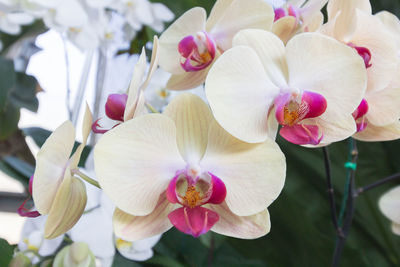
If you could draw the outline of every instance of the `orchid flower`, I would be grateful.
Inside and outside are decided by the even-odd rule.
[[[117,0],[110,3],[108,7],[117,10],[123,16],[130,27],[136,31],[140,31],[144,24],[145,25],[151,25],[154,21],[151,7],[151,3],[147,0]]]
[[[322,24],[324,19],[321,10],[329,0],[290,0],[286,3],[281,6],[274,9],[275,15],[273,27],[272,32],[279,36],[284,43],[287,43],[290,38],[297,33],[306,32],[313,32],[319,29]]]
[[[151,8],[153,16],[153,23],[149,25],[152,28],[157,32],[162,32],[164,29],[164,23],[172,21],[175,17],[174,13],[165,6],[164,4],[160,3],[151,3]]]
[[[58,252],[52,264],[53,267],[70,267],[74,266],[85,267],[95,267],[95,258],[92,252],[86,243],[80,242],[75,242],[70,245],[66,246]]]
[[[282,41],[274,34],[266,31],[252,29],[239,32],[233,40],[234,47],[221,56],[211,69],[206,81],[206,94],[215,118],[222,127],[235,137],[244,141],[252,143],[264,142],[268,137],[275,139],[278,124],[282,126],[279,134],[288,141],[300,145],[323,145],[342,140],[352,135],[356,130],[356,125],[352,116],[353,112],[361,101],[365,91],[366,83],[366,73],[363,61],[351,48],[333,39],[317,33],[304,33],[294,36],[285,47]]]
[[[398,63],[396,59],[397,57],[397,50],[395,41],[393,36],[390,32],[379,19],[371,14],[371,6],[368,0],[359,0],[355,1],[341,0],[330,0],[327,7],[328,15],[328,22],[320,28],[320,32],[336,39],[346,44],[351,47],[363,58],[367,70],[368,80],[367,91],[378,91],[387,87],[396,73]]]
[[[392,230],[396,235],[400,235],[400,186],[396,186],[387,192],[383,195],[381,197],[379,200],[379,208],[384,215],[392,222]]]
[[[4,4],[0,2],[0,31],[1,31],[8,34],[15,35],[19,34],[21,31],[21,26],[23,25],[27,25],[33,23],[34,19],[34,17],[26,13],[19,11],[14,11],[12,7],[13,6],[4,5]]]
[[[83,128],[82,132],[83,140],[82,144],[78,146],[74,154],[70,157],[75,141],[75,129],[70,121],[66,121],[53,132],[43,145],[37,155],[36,166],[33,181],[33,197],[34,203],[39,213],[43,215],[48,214],[44,232],[47,239],[52,239],[68,231],[80,218],[85,208],[87,196],[84,183],[79,179],[74,177],[74,173],[77,169],[81,154],[86,143],[89,134],[92,121],[92,115],[87,105],[83,123]]]
[[[198,86],[204,82],[210,67],[217,57],[232,46],[232,38],[240,29],[255,28],[271,30],[273,19],[273,11],[270,5],[262,0],[218,0],[215,4],[208,19],[206,17],[206,12],[203,8],[197,7],[190,9],[174,22],[160,37],[160,67],[173,74],[166,87],[172,90],[179,90],[190,89]]]
[[[398,99],[400,99],[400,64],[398,64],[397,70],[388,86],[381,90],[377,91],[367,91],[363,100],[353,115],[357,123],[357,132],[354,136],[354,138],[364,141],[386,141],[400,138],[400,113],[398,107]],[[375,15],[384,25],[387,30],[389,31],[396,43],[397,54],[397,58],[391,59],[400,63],[400,21],[396,16],[388,12],[384,11]]]
[[[117,236],[121,236],[128,241],[136,241],[162,233],[174,226],[181,231],[196,237],[211,230],[221,234],[242,238],[256,238],[269,233],[270,223],[267,208],[278,196],[284,184],[286,167],[284,155],[274,141],[269,140],[261,144],[248,144],[233,137],[223,130],[215,121],[208,106],[197,96],[186,93],[174,98],[162,114],[147,114],[124,123],[103,135],[95,147],[95,170],[102,188],[117,207],[114,216],[114,230]]]
[[[135,66],[133,76],[128,90],[128,94],[110,94],[107,99],[105,106],[106,115],[108,118],[118,122],[112,127],[114,127],[125,121],[129,120],[140,115],[146,114],[148,113],[145,105],[145,100],[144,91],[148,85],[157,67],[158,60],[159,56],[158,51],[158,40],[155,35],[153,43],[153,50],[149,69],[145,77],[146,67],[147,67],[145,50],[143,49],[138,61]],[[108,131],[108,129],[100,129],[100,125],[98,122],[101,118],[95,121],[92,126],[92,130],[96,133],[104,133]]]

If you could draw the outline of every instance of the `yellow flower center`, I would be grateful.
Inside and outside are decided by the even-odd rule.
[[[185,205],[190,206],[188,207],[193,208],[196,206],[201,202],[201,198],[200,193],[196,190],[194,186],[189,186],[187,189],[187,190],[184,197],[182,198]]]

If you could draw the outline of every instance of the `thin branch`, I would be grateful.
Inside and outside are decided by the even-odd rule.
[[[64,35],[60,34],[63,43],[64,51],[64,56],[66,71],[66,85],[67,93],[65,101],[66,106],[69,120],[72,120],[72,112],[70,104],[71,93],[70,78],[70,65],[68,52],[67,43],[66,37]]]
[[[74,169],[76,170],[72,170],[73,173],[77,175],[81,178],[87,182],[100,189],[101,189],[101,187],[99,183],[95,180],[86,175],[87,174],[82,173],[79,169]]]
[[[339,231],[337,219],[337,215],[335,202],[334,195],[334,189],[332,185],[331,170],[331,166],[330,161],[329,152],[327,147],[322,147],[323,154],[324,158],[325,170],[326,174],[326,178],[328,190],[327,189],[328,194],[330,209],[332,221],[335,228],[338,233]]]
[[[348,188],[348,194],[347,198],[345,211],[346,215],[345,214],[342,230],[343,228],[343,235],[339,235],[336,244],[333,257],[332,264],[333,267],[337,267],[339,264],[345,243],[349,233],[352,223],[354,215],[356,194],[355,191],[355,179],[356,165],[358,157],[358,152],[357,148],[356,141],[350,138],[350,144],[351,148],[350,152],[351,162],[347,162],[345,166],[350,170],[350,178]]]
[[[360,194],[375,188],[387,183],[395,180],[400,178],[400,173],[397,173],[392,175],[377,181],[371,184],[367,185],[363,187],[358,188],[355,193],[357,197]]]

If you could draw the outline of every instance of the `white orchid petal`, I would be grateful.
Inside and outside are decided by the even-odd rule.
[[[236,46],[223,54],[212,67],[208,75],[205,88],[207,97],[214,115],[220,125],[231,134],[240,139],[251,143],[262,142],[268,137],[268,124],[267,119],[269,111],[274,99],[279,92],[279,90],[269,79],[259,58],[253,49],[245,46]]]
[[[49,212],[59,186],[64,176],[65,169],[73,147],[75,139],[75,129],[70,121],[66,121],[53,132],[43,145],[37,155],[36,165],[33,182],[33,200],[38,211],[42,214],[48,214]]]
[[[260,144],[250,144],[239,140],[230,135],[215,122],[210,126],[208,146],[201,165],[205,169],[222,180],[226,186],[227,194],[225,200],[230,210],[237,215],[242,216],[249,216],[260,212],[266,209],[278,196],[283,188],[286,172],[286,168],[285,157],[276,143],[272,140],[268,140]]]
[[[176,171],[184,169],[186,165],[179,153],[176,141],[176,128],[175,124],[168,116],[157,114],[148,114],[133,119],[118,126],[104,134],[95,147],[95,169],[101,186],[104,191],[110,198],[116,206],[124,211],[138,216],[142,216],[150,214],[156,206],[159,197],[162,192],[166,190],[169,182],[175,175]]]

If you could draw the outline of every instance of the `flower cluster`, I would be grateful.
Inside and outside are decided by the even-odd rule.
[[[0,3],[0,31],[10,34],[19,34],[23,25],[31,24],[36,19],[41,19],[48,28],[57,30],[57,31],[66,35],[69,40],[82,49],[92,49],[108,43],[119,38],[124,38],[130,40],[135,37],[136,33],[141,30],[143,26],[149,26],[157,32],[163,31],[164,27],[164,23],[173,20],[174,14],[164,5],[160,3],[152,3],[147,0],[72,0],[65,1],[35,0],[2,0]]]
[[[100,187],[116,206],[113,217],[114,233],[127,241],[135,241],[162,234],[173,226],[184,233],[197,237],[209,231],[239,238],[249,239],[261,237],[271,231],[268,208],[279,195],[284,185],[286,173],[285,157],[275,141],[278,133],[286,141],[311,148],[324,146],[352,137],[364,141],[386,141],[400,138],[400,110],[397,105],[400,98],[399,67],[400,21],[393,15],[387,12],[372,15],[369,1],[329,0],[327,5],[328,20],[325,24],[321,11],[327,0],[291,1],[273,9],[265,0],[217,0],[208,18],[204,9],[196,7],[185,13],[154,41],[150,65],[146,74],[146,57],[144,49],[135,67],[128,93],[109,95],[105,108],[107,117],[116,122],[111,129],[100,129],[98,120],[92,126],[93,132],[103,134],[94,148],[95,171]],[[46,142],[39,153],[33,181],[33,199],[40,214],[48,214],[45,235],[51,239],[69,230],[81,216],[85,202],[85,190],[77,176],[87,180],[77,167],[81,146],[70,159],[75,129],[66,121]],[[178,93],[160,113],[150,105],[145,91],[158,65],[172,74],[166,85],[166,89],[180,91],[194,88],[204,83],[207,103],[192,93]],[[84,122],[84,144],[89,133],[91,118],[88,114]],[[130,26],[141,25],[140,16],[131,16]],[[132,9],[121,9],[124,13],[137,12]]]

